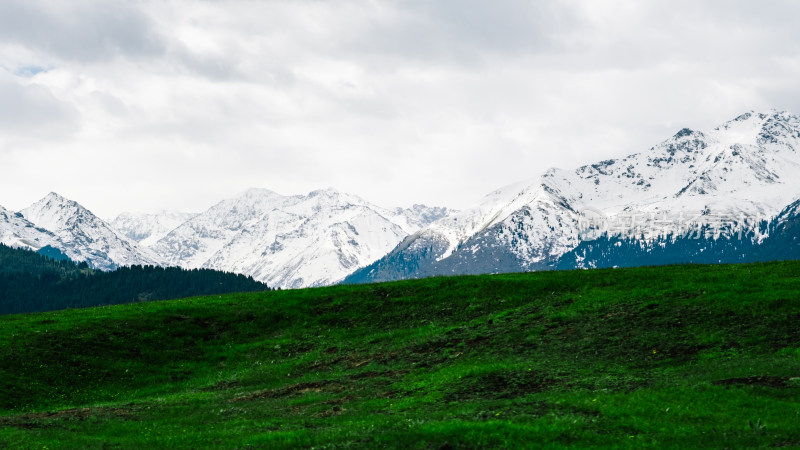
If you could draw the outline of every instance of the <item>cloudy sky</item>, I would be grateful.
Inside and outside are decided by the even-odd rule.
[[[121,211],[200,210],[253,186],[285,194],[305,193],[319,187],[335,187],[387,207],[423,203],[465,208],[499,186],[534,177],[549,167],[566,168],[644,150],[684,128],[707,129],[749,110],[785,109],[800,114],[800,3],[795,1],[683,0],[653,1],[389,0],[137,1],[95,0],[0,0],[0,205],[17,211],[53,190],[74,199],[108,220]]]

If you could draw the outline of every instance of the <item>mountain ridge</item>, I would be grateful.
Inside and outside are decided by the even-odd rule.
[[[154,213],[135,213],[125,212],[120,214],[109,223],[112,227],[128,239],[142,246],[148,247],[156,242],[165,236],[170,232],[196,215],[195,213],[188,213],[173,211],[164,210]]]
[[[158,261],[147,252],[142,250],[122,236],[109,225],[78,203],[52,192],[27,208],[20,210],[20,214],[32,223],[58,237],[60,248],[71,260],[78,262],[88,262],[92,267],[103,270],[112,270],[120,266],[143,265],[159,265]]]
[[[375,263],[349,276],[344,282],[386,281],[406,277],[554,269],[559,258],[583,243],[582,226],[588,213],[613,233],[639,235],[651,240],[675,232],[688,225],[770,220],[797,197],[798,190],[792,182],[800,178],[800,117],[774,110],[767,114],[748,112],[706,133],[684,128],[671,137],[645,151],[581,166],[573,170],[549,169],[538,177],[512,184],[489,193],[475,206],[433,223]]]
[[[286,196],[264,188],[251,188],[234,197],[219,202],[199,214],[163,212],[151,214],[122,214],[107,224],[81,205],[52,192],[18,214],[0,208],[0,243],[64,255],[103,270],[132,265],[155,265],[215,269],[245,274],[279,288],[298,288],[346,282],[384,281],[423,276],[544,270],[563,267],[569,259],[576,268],[596,255],[598,263],[616,265],[609,257],[622,254],[606,247],[618,244],[634,254],[634,247],[646,248],[675,242],[687,229],[717,230],[709,235],[716,240],[720,231],[735,225],[744,230],[753,243],[752,252],[765,252],[762,242],[776,246],[769,233],[794,233],[795,226],[772,224],[800,194],[795,180],[800,179],[800,117],[774,109],[767,113],[747,112],[711,130],[700,131],[684,128],[649,149],[620,158],[603,160],[569,170],[550,168],[535,177],[493,190],[472,207],[461,211],[417,205],[407,208],[382,208],[354,195],[330,188]],[[689,252],[742,250],[746,244],[680,243]],[[785,237],[789,249],[794,249],[792,237]],[[590,249],[584,256],[573,253]],[[707,253],[701,260],[714,259]]]
[[[216,269],[256,276],[279,287],[304,287],[308,285],[333,284],[358,267],[378,258],[408,234],[452,211],[446,208],[417,205],[407,208],[387,209],[373,205],[354,195],[340,192],[332,188],[314,190],[306,195],[284,196],[268,189],[250,188],[234,198],[223,200],[200,214],[163,211],[151,214],[122,213],[108,224],[79,203],[52,192],[19,213],[0,209],[0,242],[16,247],[32,249],[54,257],[66,257],[77,262],[88,262],[91,267],[106,271],[133,265],[150,265]],[[280,255],[288,242],[294,242],[294,251]],[[276,253],[283,258],[274,262]],[[315,229],[312,218],[318,222]]]
[[[61,245],[57,237],[50,232],[36,226],[19,213],[8,210],[0,205],[0,243],[15,247],[25,248],[37,251],[48,246],[59,246]]]
[[[442,208],[431,208],[420,205],[410,208],[385,209],[372,204],[357,196],[330,188],[315,190],[306,195],[283,196],[267,189],[250,189],[237,197],[221,201],[173,230],[151,247],[166,263],[188,268],[198,267],[219,269],[249,275],[272,286],[287,288],[316,286],[338,282],[354,270],[379,258],[428,219],[437,219],[450,210]]]

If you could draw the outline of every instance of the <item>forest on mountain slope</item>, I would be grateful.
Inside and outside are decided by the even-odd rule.
[[[149,266],[139,266],[123,267],[111,272],[106,272],[90,269],[86,263],[77,263],[67,260],[56,260],[32,251],[13,248],[0,244],[0,314],[22,313],[118,304],[142,301],[162,300],[237,292],[252,292],[268,290],[268,286],[245,276],[206,269],[194,269],[168,268]]]

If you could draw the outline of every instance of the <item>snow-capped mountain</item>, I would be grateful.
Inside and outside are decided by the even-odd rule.
[[[329,189],[314,191],[307,195],[284,196],[264,189],[251,189],[240,196],[221,202],[200,214],[161,213],[148,215],[122,214],[114,221],[115,229],[78,204],[53,193],[17,214],[0,207],[0,243],[42,251],[57,249],[71,259],[107,270],[123,265],[153,264],[216,269],[249,275],[274,287],[305,287],[344,282],[363,282],[447,274],[482,273],[681,262],[732,262],[797,256],[799,242],[800,152],[800,117],[776,110],[766,114],[748,113],[705,133],[685,129],[647,151],[570,170],[550,169],[533,179],[493,191],[472,208],[460,212],[417,205],[410,208],[383,209],[355,196]],[[700,239],[687,237],[696,230]]]
[[[785,208],[776,218],[772,220],[767,228],[766,237],[760,244],[756,252],[756,260],[783,260],[796,259],[800,258],[800,199]]]
[[[561,269],[622,267],[688,263],[737,263],[796,259],[800,258],[800,200],[786,207],[781,213],[770,221],[751,222],[745,226],[732,222],[721,227],[714,224],[704,224],[681,233],[674,232],[647,239],[637,237],[604,234],[596,239],[583,242],[574,249],[561,256],[554,268]]]
[[[36,251],[49,246],[55,248],[60,246],[58,238],[49,231],[39,228],[19,214],[8,210],[0,205],[0,243],[4,244],[11,247],[28,249]]]
[[[42,199],[20,212],[23,217],[40,228],[47,230],[57,238],[58,242],[54,245],[72,260],[78,262],[86,262],[93,267],[102,270],[112,270],[119,266],[140,265],[158,265],[157,260],[114,231],[110,226],[79,204],[54,193],[50,193]]]
[[[746,226],[757,232],[753,224],[772,218],[800,195],[800,117],[772,110],[769,114],[747,113],[707,133],[685,129],[647,151],[616,160],[608,160],[571,170],[551,169],[535,179],[505,187],[489,194],[477,206],[441,219],[408,238],[385,257],[348,278],[346,282],[376,281],[443,274],[536,270],[553,268],[560,257],[588,239],[586,231],[594,228],[607,234],[651,240],[682,233],[692,227]]]
[[[223,201],[179,226],[150,247],[166,264],[190,268],[210,268],[248,275],[273,287],[290,288],[325,285],[337,282],[353,271],[374,261],[385,254],[405,237],[432,219],[440,217],[449,211],[441,208],[429,208],[419,205],[407,210],[402,209],[390,210],[373,205],[358,197],[330,189],[313,191],[307,195],[283,196],[265,189],[251,189],[239,197]]]
[[[431,207],[420,204],[415,204],[410,208],[395,208],[392,212],[392,221],[401,225],[404,229],[416,231],[456,211],[445,207]]]
[[[117,216],[110,224],[113,228],[128,239],[142,246],[147,247],[152,245],[165,236],[170,232],[195,216],[197,214],[168,211],[159,211],[161,212],[151,214],[145,213],[123,213]]]

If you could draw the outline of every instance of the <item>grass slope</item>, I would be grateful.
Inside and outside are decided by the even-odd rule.
[[[245,294],[0,317],[0,447],[46,448],[349,447],[444,448],[505,447],[660,447],[685,448],[800,447],[800,262],[729,266],[689,266],[440,278],[379,284]]]

